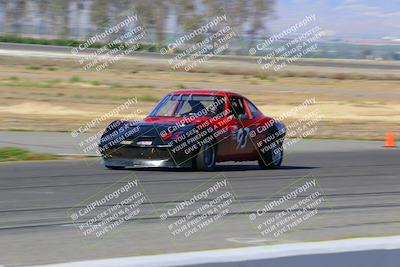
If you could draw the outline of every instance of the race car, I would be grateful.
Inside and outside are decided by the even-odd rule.
[[[121,169],[127,167],[190,168],[205,171],[209,171],[214,169],[217,162],[234,161],[258,161],[260,167],[264,169],[280,167],[283,159],[283,143],[286,131],[284,124],[265,115],[248,99],[236,93],[223,91],[197,90],[180,90],[168,94],[158,103],[145,119],[138,121],[117,120],[108,125],[100,139],[98,149],[105,167],[111,169]]]

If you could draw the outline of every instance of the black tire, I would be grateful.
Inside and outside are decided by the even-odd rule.
[[[211,171],[215,168],[216,162],[216,147],[214,144],[210,143],[205,143],[200,149],[194,161],[195,167],[197,170],[204,171]]]
[[[278,146],[277,148],[268,150],[266,153],[261,155],[258,160],[259,166],[263,169],[271,169],[278,168],[281,166],[283,159],[283,155],[284,155],[282,146]]]
[[[105,165],[106,168],[112,170],[121,170],[125,168],[126,167],[118,166],[111,166]]]

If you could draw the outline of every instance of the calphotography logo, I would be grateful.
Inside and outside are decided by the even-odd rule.
[[[180,241],[197,236],[205,233],[209,227],[211,227],[217,223],[222,221],[225,216],[230,212],[231,205],[236,202],[234,194],[230,188],[227,179],[222,175],[218,175],[206,183],[195,189],[195,190],[184,195],[183,201],[179,201],[174,206],[166,208],[160,215],[161,222],[167,226],[172,238],[176,241]]]
[[[281,190],[273,196],[273,199],[266,201],[262,207],[257,207],[255,211],[249,215],[249,220],[254,223],[261,236],[265,237],[272,240],[277,239],[281,239],[283,235],[288,234],[307,222],[320,213],[320,208],[324,205],[326,198],[317,181],[317,178],[312,175],[308,175],[298,180],[294,183]]]
[[[197,103],[194,108],[197,112],[189,112],[188,116],[179,117],[178,121],[167,127],[154,126],[160,136],[163,140],[170,155],[175,164],[179,166],[186,166],[198,156],[202,147],[208,147],[215,148],[218,144],[230,137],[230,130],[229,125],[234,121],[234,116],[229,109],[225,109],[226,101],[224,97],[218,96],[198,96],[203,101]],[[190,98],[190,95],[185,96]],[[200,122],[196,124],[199,120]]]
[[[258,58],[257,62],[263,71],[280,71],[287,66],[312,53],[318,49],[318,42],[323,36],[323,31],[319,26],[315,26],[309,29],[308,28],[315,22],[317,18],[315,14],[304,17],[305,18],[287,29],[264,40],[256,45],[256,47],[249,48],[249,54],[252,55],[265,54]]]
[[[262,156],[271,152],[274,154],[281,154],[285,150],[294,149],[297,144],[302,140],[317,134],[319,125],[324,118],[324,114],[321,113],[317,105],[316,97],[312,97],[304,100],[302,103],[280,114],[276,119],[272,119],[264,123],[255,122],[255,127],[248,131],[249,136],[251,141]],[[271,165],[273,159],[263,158],[263,162],[267,165]]]
[[[118,228],[123,224],[136,218],[141,212],[141,207],[143,203],[147,201],[146,197],[143,191],[140,187],[137,179],[132,180],[131,176],[123,179],[124,184],[121,185],[115,184],[112,188],[97,194],[89,199],[88,202],[80,203],[78,207],[69,210],[69,216],[78,230],[86,237],[91,237],[102,238]]]
[[[195,68],[205,63],[212,58],[227,51],[233,39],[238,37],[238,33],[233,28],[230,24],[227,14],[221,9],[221,14],[217,15],[204,24],[190,32],[184,34],[177,39],[160,50],[160,53],[164,55],[170,51],[180,51],[167,61],[173,70],[180,71],[191,71]]]
[[[82,155],[94,156],[101,156],[105,154],[107,150],[119,144],[126,139],[140,131],[140,127],[134,125],[135,122],[143,118],[142,110],[138,106],[138,97],[133,97],[122,103],[111,110],[92,119],[71,132],[71,136],[74,142],[82,153]],[[104,131],[103,127],[105,124],[109,124]]]
[[[97,33],[82,43],[77,47],[71,48],[71,53],[84,70],[88,71],[89,70],[102,71],[116,63],[125,57],[132,56],[134,52],[138,50],[140,46],[145,40],[147,34],[136,11],[132,10],[123,16],[119,22],[112,25],[104,27],[101,32]]]

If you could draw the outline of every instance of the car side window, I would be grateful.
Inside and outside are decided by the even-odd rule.
[[[259,111],[253,103],[248,100],[246,100],[247,102],[247,104],[249,108],[252,115],[252,118],[254,118],[258,117],[259,113]]]
[[[231,111],[232,111],[235,117],[239,117],[239,115],[244,115],[246,114],[246,110],[244,104],[244,102],[242,98],[235,97],[231,97],[229,98]]]

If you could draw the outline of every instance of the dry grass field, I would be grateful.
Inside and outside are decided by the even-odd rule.
[[[323,120],[318,124],[318,131],[312,138],[383,139],[386,131],[400,131],[400,73],[396,70],[376,70],[368,68],[297,67],[291,66],[280,73],[262,73],[257,64],[227,61],[212,61],[197,68],[192,72],[172,72],[167,60],[136,58],[121,61],[103,72],[85,71],[73,60],[64,58],[16,57],[0,56],[0,130],[71,131],[101,115],[110,111],[130,98],[138,97],[138,104],[116,117],[121,118],[133,111],[140,110],[143,117],[164,94],[177,89],[212,89],[233,91],[244,95],[255,102],[266,115],[279,116],[309,98],[315,97],[316,102],[315,106],[323,116]],[[295,115],[286,119],[286,123],[298,119]],[[108,122],[104,122],[99,129]]]

